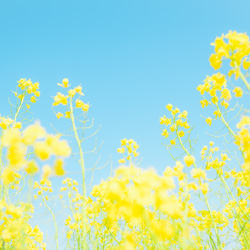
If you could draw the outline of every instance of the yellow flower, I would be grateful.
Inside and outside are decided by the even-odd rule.
[[[235,79],[237,80],[239,77],[240,73],[240,69],[238,68],[233,68],[235,69],[231,69],[228,73],[229,78],[230,77],[234,74],[235,74]]]
[[[200,101],[202,108],[207,107],[208,103],[209,104],[211,103],[205,99],[206,100],[202,100]]]
[[[198,190],[198,188],[199,188],[197,184],[193,182],[189,183],[188,184],[188,190]]]
[[[34,151],[37,157],[42,160],[46,160],[49,159],[52,152],[50,148],[45,141],[39,141],[35,143],[34,147]]]
[[[215,47],[215,54],[212,54],[210,58],[210,63],[212,67],[216,70],[220,68],[221,66],[222,61],[223,57],[229,58],[230,60],[230,65],[231,67],[235,67],[235,65],[239,67],[244,57],[249,55],[250,46],[249,39],[247,35],[242,33],[238,33],[235,31],[229,31],[226,35],[222,35],[222,37],[216,38],[215,42],[210,45],[216,46]],[[248,67],[248,62],[247,64],[246,60],[243,67]],[[228,39],[228,43],[224,41],[224,38]]]
[[[34,94],[36,97],[40,97],[40,91],[35,91]]]
[[[172,111],[173,105],[171,104],[167,104],[166,106],[166,110],[167,109],[170,111]]]
[[[173,116],[176,115],[178,113],[179,113],[180,110],[177,108],[174,110],[173,109],[171,113]]]
[[[210,117],[206,118],[206,123],[210,126],[211,126],[212,120],[212,119],[213,118]]]
[[[221,106],[223,106],[227,109],[229,105],[229,103],[224,100],[221,102]]]
[[[13,128],[5,130],[3,136],[1,140],[3,146],[8,147],[12,146],[16,144],[19,144],[20,143],[22,139],[21,137],[21,133],[18,129]]]
[[[79,100],[76,100],[76,108],[82,108],[84,104],[83,101]]]
[[[174,124],[169,127],[169,128],[171,132],[173,132],[177,129],[176,128],[175,124]]]
[[[204,170],[200,169],[196,168],[198,169],[192,169],[191,174],[193,178],[201,178],[205,179],[206,178],[206,174]]]
[[[139,147],[139,146],[134,140],[133,145],[134,150],[135,149],[138,149]]]
[[[68,91],[68,93],[70,97],[74,97],[76,93],[76,90],[74,89],[72,89]]]
[[[134,157],[136,157],[140,154],[134,150],[133,152],[132,152]]]
[[[82,93],[82,88],[83,87],[79,86],[75,88],[75,91],[79,94],[83,96],[85,95]]]
[[[61,159],[57,159],[54,165],[54,168],[53,166],[56,175],[61,176],[65,174],[65,170],[63,168],[63,160]]]
[[[219,97],[215,96],[213,98],[212,96],[212,100],[211,98],[212,103],[217,104],[219,99],[217,98]],[[223,99],[223,101],[224,101],[224,100]]]
[[[230,161],[231,160],[226,153],[221,153],[221,160],[224,161],[229,160]]]
[[[46,135],[46,130],[38,123],[40,122],[36,122],[35,124],[29,126],[24,130],[23,135],[23,142],[26,144],[30,145],[34,143],[37,139],[41,139],[45,137]]]
[[[184,131],[179,131],[178,134],[180,137],[184,137],[185,135]]]
[[[66,140],[58,140],[58,139],[54,141],[51,146],[54,155],[64,157],[69,157],[71,153],[71,149]]]
[[[70,229],[67,233],[66,237],[67,239],[71,239],[71,237],[73,233],[72,229],[71,231]]]
[[[188,114],[189,113],[185,110],[181,113],[180,113],[178,117],[181,118],[182,118],[186,119]]]
[[[69,80],[66,78],[65,77],[62,81],[62,84],[59,83],[56,85],[66,88],[70,86],[69,84]]]
[[[118,162],[121,163],[125,163],[127,161],[124,159],[119,159]]]
[[[71,111],[70,113],[70,111],[66,111],[65,114],[65,118],[70,118]]]
[[[27,151],[27,147],[20,143],[16,143],[12,145],[8,148],[7,158],[9,159],[9,164],[11,165],[15,165],[15,167],[20,167],[24,164],[25,160],[25,158]]]
[[[23,90],[32,86],[32,81],[30,79],[28,80],[21,78],[23,79],[21,79],[17,82],[19,83],[18,86],[19,87]]]
[[[69,81],[67,78],[64,78],[62,81],[63,84],[65,88],[68,87]]]
[[[126,145],[128,140],[125,138],[121,140],[121,146],[125,146]]]
[[[201,183],[200,185],[200,189],[204,195],[205,194],[208,192],[209,188],[208,184],[206,183]]]
[[[229,89],[225,88],[221,91],[221,98],[222,98],[228,101],[231,99],[231,94]]]
[[[177,121],[176,119],[176,125],[179,126],[183,126],[183,122],[182,119],[178,119]]]
[[[59,119],[64,116],[61,112],[58,112],[56,115],[57,119]]]
[[[125,148],[123,146],[122,148],[118,148],[117,151],[119,153],[125,153]]]
[[[221,114],[219,110],[215,110],[217,111],[214,111],[213,115],[214,114],[216,118],[216,120],[218,116],[220,119],[221,115]]]
[[[243,116],[240,121],[240,122],[235,126],[239,129],[245,126],[250,126],[250,116]]]
[[[1,178],[2,180],[4,185],[8,185],[13,182],[14,182],[15,179],[14,174],[15,173],[12,169],[8,168],[5,168],[3,171],[2,176],[1,174]]]
[[[209,59],[210,63],[210,64],[214,69],[215,70],[219,69],[220,68],[222,63],[221,58],[221,57],[216,54],[212,54]]]
[[[235,87],[233,91],[234,94],[235,92],[235,97],[242,97],[243,93],[242,89],[239,87]]]
[[[133,149],[132,148],[132,143],[126,146],[127,149],[129,154],[132,153]]]
[[[46,180],[51,176],[53,171],[52,170],[51,166],[47,165],[44,165],[42,169],[42,174],[43,172],[42,177],[43,178],[41,179]]]
[[[247,58],[244,58],[243,60],[243,64],[242,65],[245,70],[249,70],[248,69],[250,66],[250,61],[247,61]]]
[[[34,174],[38,172],[39,168],[37,164],[33,159],[32,161],[28,161],[26,167],[25,166],[25,171],[29,174]]]
[[[210,96],[212,97],[216,97],[216,93],[217,89],[213,87],[209,92]]]
[[[34,103],[36,102],[36,97],[34,96],[32,96],[30,100],[33,104]]]
[[[13,127],[19,129],[23,128],[22,127],[22,126],[21,122],[16,122],[18,123],[15,123]]]
[[[185,165],[186,164],[189,168],[193,163],[194,165],[195,159],[195,157],[191,155],[186,155],[184,158]]]
[[[87,112],[89,108],[89,104],[83,104],[82,109],[84,112]]]
[[[56,106],[60,104],[65,105],[67,105],[68,101],[67,100],[68,96],[66,96],[63,94],[59,92],[58,92],[56,96],[54,98],[54,103],[51,105]]]
[[[160,122],[161,126],[163,124],[167,125],[165,126],[171,125],[171,118],[166,118],[165,114],[164,116],[160,118]]]
[[[166,138],[170,135],[169,134],[165,128],[162,133],[160,134]]]
[[[170,143],[173,145],[177,144],[176,143],[175,139],[171,140],[170,139]]]

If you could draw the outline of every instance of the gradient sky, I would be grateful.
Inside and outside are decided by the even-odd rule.
[[[88,116],[95,119],[95,125],[93,131],[101,125],[101,129],[97,136],[98,145],[104,141],[101,149],[95,157],[101,156],[99,167],[108,161],[111,155],[114,167],[116,167],[119,156],[115,150],[120,146],[120,140],[124,138],[132,138],[140,144],[139,152],[143,158],[142,167],[154,166],[160,174],[165,167],[173,163],[162,143],[165,142],[161,135],[160,117],[167,113],[165,106],[168,102],[176,105],[182,110],[186,109],[189,113],[189,121],[191,125],[197,124],[193,136],[200,135],[199,147],[205,144],[210,140],[204,137],[204,131],[209,129],[200,115],[203,111],[199,104],[201,98],[196,88],[208,74],[215,73],[209,64],[209,55],[214,51],[210,44],[216,37],[231,30],[250,33],[249,18],[250,1],[244,0],[235,1],[231,0],[189,1],[137,0],[115,1],[111,0],[73,1],[22,1],[1,1],[0,6],[0,99],[1,115],[9,115],[8,98],[16,87],[16,81],[24,77],[40,83],[41,96],[39,101],[31,107],[35,117],[52,133],[51,123],[59,130],[64,131],[63,120],[57,121],[51,108],[52,98],[61,88],[56,84],[64,78],[68,78],[72,86],[82,85],[85,95],[83,100],[92,104]],[[94,182],[98,184],[101,178],[106,178],[110,172],[110,164],[104,170],[96,172]],[[67,171],[75,171],[68,166],[66,166]]]

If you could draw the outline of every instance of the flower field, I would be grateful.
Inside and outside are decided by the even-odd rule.
[[[250,85],[248,81],[250,64],[250,42],[247,34],[230,31],[216,38],[212,44],[214,51],[209,60],[214,73],[205,77],[204,81],[197,85],[197,93],[200,97],[200,106],[211,114],[204,118],[206,126],[212,129],[214,122],[219,122],[224,128],[215,135],[220,144],[213,143],[213,137],[207,135],[207,143],[201,148],[197,147],[195,140],[198,136],[193,133],[194,124],[188,123],[188,110],[181,110],[174,104],[166,103],[165,113],[159,118],[159,131],[164,141],[164,145],[176,164],[165,168],[164,172],[159,173],[153,168],[144,168],[139,159],[140,148],[136,138],[121,138],[121,145],[113,145],[120,157],[110,177],[87,189],[86,172],[91,167],[86,164],[84,148],[86,141],[85,131],[90,128],[87,124],[88,112],[91,107],[84,95],[84,90],[81,85],[75,87],[66,77],[58,85],[59,91],[54,95],[51,105],[57,118],[63,121],[65,118],[70,124],[68,132],[74,142],[74,147],[66,140],[66,136],[59,131],[53,134],[47,132],[38,120],[34,122],[29,118],[33,104],[39,101],[40,94],[38,81],[34,83],[29,79],[18,79],[17,90],[12,92],[17,104],[11,104],[11,115],[0,117],[0,177],[0,249],[50,249],[39,226],[31,222],[36,210],[35,204],[39,203],[48,212],[51,224],[48,226],[53,235],[55,249],[122,249],[126,250],[139,249],[176,249],[191,250],[214,249],[250,249],[250,109]],[[59,201],[67,207],[67,213],[63,215],[63,228],[58,224],[60,219],[50,202],[55,192]],[[81,182],[76,181],[65,171],[66,159],[75,158],[78,164],[73,167],[81,172]],[[53,183],[59,176],[62,180],[59,190],[55,190]],[[91,171],[96,171],[94,166]]]

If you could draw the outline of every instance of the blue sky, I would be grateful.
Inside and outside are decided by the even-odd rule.
[[[116,152],[122,138],[133,138],[140,146],[139,152],[143,158],[142,167],[154,166],[161,173],[166,166],[174,164],[162,144],[164,140],[161,135],[160,117],[166,113],[165,104],[170,103],[188,111],[190,123],[196,126],[194,137],[199,133],[200,139],[198,144],[200,147],[210,141],[204,135],[204,130],[209,129],[200,115],[203,111],[199,106],[200,96],[196,88],[208,74],[214,73],[207,60],[214,49],[209,45],[216,37],[231,30],[250,33],[249,20],[250,2],[246,0],[234,1],[230,0],[224,1],[166,1],[161,0],[91,1],[22,1],[1,1],[0,6],[0,87],[0,115],[7,115],[9,111],[8,98],[16,86],[16,81],[22,78],[31,78],[32,82],[40,82],[41,98],[32,108],[35,117],[52,133],[51,124],[63,132],[63,122],[56,119],[51,107],[53,101],[51,97],[61,90],[56,84],[64,78],[68,78],[72,86],[83,85],[84,101],[91,103],[89,117],[96,119],[93,131],[101,125],[101,129],[97,136],[98,143],[105,142],[96,156],[101,156],[100,166],[112,156],[113,166],[116,167],[119,156]],[[95,183],[109,176],[110,165],[103,170],[95,173]],[[72,170],[66,166],[67,170]]]

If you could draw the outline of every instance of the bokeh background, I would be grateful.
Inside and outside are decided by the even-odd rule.
[[[101,179],[109,177],[111,164],[114,168],[118,166],[119,155],[116,151],[122,138],[133,138],[140,146],[141,167],[146,168],[153,166],[160,174],[168,166],[172,166],[173,162],[163,144],[167,142],[161,135],[160,117],[167,113],[165,106],[170,103],[188,111],[189,123],[196,126],[193,131],[194,138],[200,137],[196,147],[198,152],[209,140],[206,133],[220,129],[215,122],[212,131],[200,115],[207,115],[199,103],[201,97],[196,88],[207,76],[215,72],[209,65],[209,57],[213,50],[210,44],[216,37],[231,30],[250,34],[249,18],[250,0],[212,0],[208,1],[194,0],[183,1],[151,0],[116,0],[68,1],[59,0],[25,1],[0,1],[0,115],[5,116],[10,113],[8,98],[15,99],[11,91],[16,89],[17,81],[21,78],[29,78],[34,82],[40,82],[41,99],[31,107],[35,120],[39,119],[49,132],[53,132],[52,124],[58,131],[63,132],[69,128],[63,119],[57,120],[52,109],[53,95],[62,90],[57,84],[67,77],[73,87],[81,84],[85,95],[83,100],[90,103],[89,118],[94,120],[93,132],[101,126],[99,133],[87,142],[84,147],[89,150],[96,142],[103,147],[87,162],[90,169],[99,156],[98,168],[109,162],[105,168],[95,172],[93,184],[99,183]],[[78,178],[79,168],[69,160],[66,169],[73,177]],[[55,111],[62,111],[64,107],[56,107]],[[55,179],[59,186],[61,180]]]

